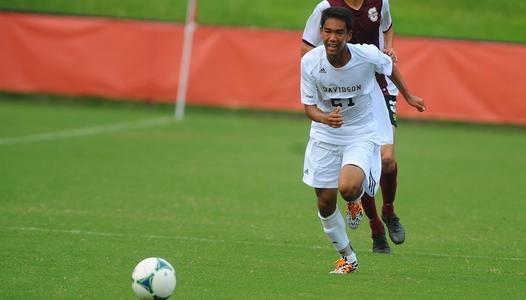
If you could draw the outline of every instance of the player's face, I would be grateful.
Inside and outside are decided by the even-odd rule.
[[[347,43],[351,37],[351,33],[347,30],[345,22],[341,20],[334,18],[328,18],[321,29],[321,38],[323,42],[326,49],[327,55],[332,56],[338,55],[342,53],[346,48]]]

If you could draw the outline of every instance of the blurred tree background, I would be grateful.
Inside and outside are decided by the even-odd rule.
[[[391,0],[390,4],[396,31],[398,35],[502,41],[526,43],[526,21],[524,17],[526,10],[526,1],[522,0],[495,1],[488,0]],[[207,0],[198,2],[198,16],[200,24],[255,27],[301,30],[306,20],[319,0],[246,1],[242,0]],[[0,9],[65,14],[102,16],[175,22],[183,22],[186,14],[186,0],[157,0],[153,1],[135,0],[120,1],[98,0],[73,1],[69,0],[29,0],[25,1],[15,0],[1,0]]]

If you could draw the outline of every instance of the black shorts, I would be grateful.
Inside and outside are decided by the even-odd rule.
[[[396,107],[396,103],[397,99],[396,96],[388,95],[384,95],[386,105],[389,115],[391,123],[393,126],[397,127],[397,120]]]

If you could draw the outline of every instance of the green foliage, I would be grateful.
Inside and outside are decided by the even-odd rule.
[[[16,0],[2,0],[0,3],[0,8],[49,13],[72,14],[116,17],[179,21],[184,20],[186,13],[186,1],[180,0],[156,0],[152,1],[136,0],[117,1],[111,0],[85,0],[81,1],[63,0],[28,0],[24,1]]]
[[[399,1],[391,0],[391,8],[397,32],[408,35],[413,35],[473,39],[526,42],[526,22],[523,15],[526,10],[526,1],[519,0],[507,1],[481,0],[404,0]]]
[[[149,256],[161,256],[172,262],[177,271],[178,284],[174,299],[336,299],[345,294],[376,299],[523,299],[526,263],[524,180],[523,171],[526,167],[524,129],[487,126],[402,122],[397,133],[399,169],[399,186],[396,209],[407,231],[407,242],[395,247],[391,256],[373,255],[367,221],[357,230],[349,233],[360,260],[359,273],[341,277],[327,275],[337,256],[323,233],[317,218],[313,191],[301,182],[303,155],[310,122],[301,114],[281,114],[190,108],[184,123],[172,121],[173,107],[90,102],[42,100],[38,97],[2,95],[0,103],[0,215],[0,283],[0,299],[134,299],[130,285],[131,270],[138,261]],[[150,126],[133,126],[135,121],[165,120]],[[19,139],[44,133],[56,133],[41,140]],[[1,144],[18,137],[19,143]]]
[[[392,0],[390,4],[397,32],[403,35],[413,35],[522,42],[526,42],[526,22],[523,15],[526,10],[526,1],[520,0],[499,1],[491,0]],[[247,1],[237,0],[199,0],[198,11],[200,23],[209,24],[279,28],[301,30],[318,0]],[[118,1],[96,0],[81,1],[61,0],[50,1],[42,0],[3,0],[0,4],[0,8],[9,9],[18,9],[47,12],[85,14],[182,22],[186,14],[186,0],[160,0],[150,1],[138,0]]]

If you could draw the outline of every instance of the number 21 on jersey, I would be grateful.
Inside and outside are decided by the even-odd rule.
[[[355,104],[352,98],[344,98],[346,99],[334,98],[336,99],[331,99],[332,106],[335,107],[343,107],[344,104],[349,107],[354,106]]]

